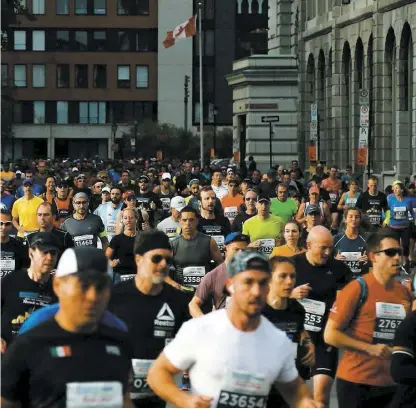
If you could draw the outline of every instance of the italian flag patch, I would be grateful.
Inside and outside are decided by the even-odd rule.
[[[70,346],[58,346],[60,347],[56,347],[50,348],[50,350],[52,357],[66,357],[71,356],[71,350]]]

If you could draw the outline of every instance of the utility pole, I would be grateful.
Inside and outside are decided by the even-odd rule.
[[[190,94],[189,93],[189,87],[190,77],[189,75],[185,75],[184,80],[184,128],[186,132],[188,129],[188,103]]]

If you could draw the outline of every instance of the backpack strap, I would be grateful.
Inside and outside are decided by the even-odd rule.
[[[362,276],[356,277],[356,281],[358,281],[360,285],[360,297],[356,306],[356,309],[352,318],[350,322],[354,321],[357,317],[361,309],[367,298],[368,294],[367,284]]]

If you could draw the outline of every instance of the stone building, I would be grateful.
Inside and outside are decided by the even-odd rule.
[[[370,166],[374,173],[383,177],[385,183],[396,178],[402,178],[416,171],[416,2],[401,0],[307,0],[299,2],[299,28],[297,50],[299,61],[299,155],[302,163],[307,163],[307,148],[310,143],[311,104],[317,103],[319,137],[318,158],[338,165],[342,170],[350,163],[359,171],[364,169],[357,164],[357,152],[360,129],[360,90],[369,91],[369,124],[368,129]]]
[[[318,158],[343,169],[350,163],[358,173],[365,167],[357,164],[357,151],[360,132],[360,108],[365,102],[360,101],[360,91],[368,92],[369,121],[368,125],[369,155],[371,168],[374,173],[383,177],[384,183],[416,172],[416,58],[416,2],[411,0],[275,0],[269,4],[269,53],[266,59],[256,55],[234,63],[234,71],[227,78],[234,91],[234,117],[235,151],[242,138],[241,114],[245,115],[244,121],[246,155],[253,154],[258,162],[268,162],[267,125],[260,122],[260,116],[276,114],[288,122],[276,124],[272,147],[273,162],[283,164],[290,164],[290,159],[298,157],[303,168],[309,167],[308,147],[311,143],[311,104],[317,104]],[[277,107],[272,111],[257,111],[249,108],[252,103],[276,103]],[[293,150],[293,127],[297,128],[296,142]],[[298,84],[293,78],[293,67],[297,70]],[[283,126],[283,137],[277,132]],[[292,91],[295,83],[298,93]]]

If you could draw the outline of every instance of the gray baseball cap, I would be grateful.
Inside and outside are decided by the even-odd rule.
[[[266,272],[271,274],[272,270],[271,264],[267,256],[254,250],[246,249],[235,254],[231,259],[227,265],[227,273],[230,278],[241,272],[249,270],[258,270]]]

